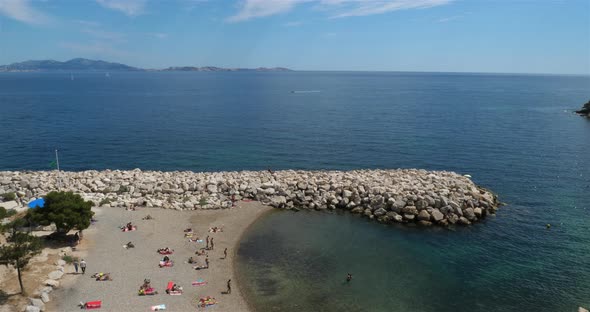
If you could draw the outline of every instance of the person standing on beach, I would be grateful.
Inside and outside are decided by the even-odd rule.
[[[227,248],[225,248],[224,251],[224,255],[223,259],[226,259],[227,257]]]
[[[209,241],[210,237],[208,235],[206,238],[206,249],[209,250]]]
[[[211,249],[212,251],[214,248],[213,238],[212,237],[210,241]]]
[[[207,270],[209,267],[209,262],[208,255],[205,260]]]
[[[75,269],[75,273],[78,274],[78,269],[79,263],[77,258],[76,257],[73,261],[74,269]]]
[[[85,274],[86,266],[86,261],[83,259],[81,259],[80,263],[80,267],[82,271],[82,274]]]
[[[230,294],[231,294],[231,280],[230,278],[227,282],[227,292],[225,293]]]

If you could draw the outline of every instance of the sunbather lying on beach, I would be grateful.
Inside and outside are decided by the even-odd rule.
[[[126,244],[122,246],[127,249],[132,248],[134,248],[135,247],[133,243],[131,242],[129,242]]]
[[[189,242],[196,242],[201,243],[203,242],[202,239],[201,239],[198,237],[189,236]]]
[[[150,280],[148,279],[144,279],[144,283],[140,286],[138,293],[140,296],[143,295],[152,295],[157,294],[157,290],[156,292],[152,286],[151,288]]]
[[[182,292],[183,288],[177,285],[178,284],[173,284],[173,285],[170,289],[166,289],[166,293],[170,294],[175,293]]]
[[[148,214],[148,215],[142,218],[142,220],[151,220],[154,218],[152,216]]]
[[[196,251],[195,254],[199,256],[207,255],[206,249],[202,248],[202,249]]]
[[[188,262],[190,264],[196,263],[196,261],[192,258],[194,257],[189,257]]]
[[[186,233],[188,233],[193,232],[192,228],[188,228],[183,231]]]
[[[101,273],[96,273],[90,277],[95,278],[96,281],[111,281],[110,273],[105,273],[99,272]]]
[[[157,251],[158,253],[163,254],[172,254],[173,252],[173,250],[167,247],[165,248],[159,248]]]
[[[215,226],[215,227],[210,228],[209,231],[210,232],[212,233],[223,232],[223,229],[220,227]]]
[[[205,307],[217,304],[217,303],[216,299],[209,296],[198,299],[199,300],[198,305],[202,307]]]

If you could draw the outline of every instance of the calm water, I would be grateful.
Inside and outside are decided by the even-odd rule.
[[[496,217],[481,224],[452,231],[383,226],[349,215],[277,212],[257,222],[245,238],[238,254],[243,279],[254,305],[263,311],[574,311],[580,305],[590,307],[590,122],[569,112],[589,99],[590,77],[556,76],[389,73],[111,73],[110,79],[99,73],[76,73],[73,81],[68,73],[0,73],[0,170],[48,169],[55,148],[60,149],[60,165],[67,170],[97,169],[222,170],[281,168],[332,169],[412,167],[451,170],[471,174],[476,182],[495,190],[507,204]],[[348,271],[355,275],[352,284],[342,283]],[[311,89],[318,93],[292,93]],[[544,228],[545,223],[552,223],[551,231]]]

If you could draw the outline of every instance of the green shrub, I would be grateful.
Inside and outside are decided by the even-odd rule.
[[[103,206],[107,204],[109,204],[113,201],[109,198],[105,198],[101,200],[99,204],[99,206]]]
[[[78,260],[78,257],[76,257],[69,255],[64,255],[63,257],[62,255],[62,260],[64,260],[67,264],[71,264],[74,260]]]
[[[206,205],[208,204],[207,197],[202,197],[199,202],[199,205],[202,206]]]
[[[5,193],[0,196],[6,201],[11,201],[16,199],[16,194],[13,192],[7,192],[9,193]]]
[[[11,217],[17,214],[17,211],[13,209],[10,209],[8,210],[3,207],[0,206],[0,219],[7,218],[7,217]]]

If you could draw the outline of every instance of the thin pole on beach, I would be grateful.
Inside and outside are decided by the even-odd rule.
[[[61,188],[61,182],[60,171],[59,164],[58,151],[56,148],[55,152],[56,160],[57,174],[57,178],[58,190],[62,189]]]

